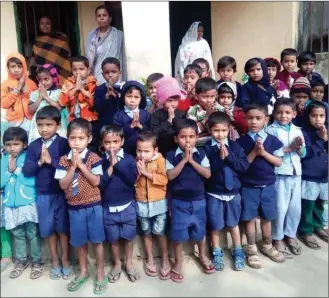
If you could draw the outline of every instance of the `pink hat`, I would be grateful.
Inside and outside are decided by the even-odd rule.
[[[171,77],[167,76],[166,76],[157,81],[156,86],[156,91],[157,101],[161,104],[165,103],[168,99],[168,98],[176,96],[181,96],[181,91],[178,83],[177,80]]]

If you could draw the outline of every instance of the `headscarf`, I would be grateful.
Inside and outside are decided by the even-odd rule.
[[[53,84],[49,90],[55,90],[60,88],[59,80],[59,76],[57,70],[53,65],[49,64],[45,64],[41,66],[39,66],[37,71],[41,68],[43,68],[49,71],[50,75],[51,76],[53,80]]]
[[[8,66],[8,61],[12,58],[16,58],[20,60],[22,64],[23,68],[23,75],[27,76],[26,77],[26,83],[28,82],[27,71],[27,66],[25,58],[20,54],[18,53],[11,53],[13,54],[9,54],[6,59],[6,65],[8,74],[8,78],[6,82],[8,87],[12,88],[16,88],[18,84],[18,80],[10,73]]]
[[[252,60],[257,60],[260,64],[263,72],[263,76],[261,80],[256,82],[254,81],[253,81],[250,77],[248,81],[253,84],[259,84],[263,86],[266,90],[270,85],[270,80],[269,78],[267,66],[264,60],[260,58],[252,58],[248,60],[245,65],[244,71],[248,74],[248,70],[247,67],[248,63]]]
[[[229,110],[233,116],[233,109],[234,111],[235,104],[237,97],[237,89],[235,84],[231,82],[220,82],[222,83],[218,84],[217,89],[218,91],[221,86],[226,85],[232,90],[234,96],[231,104],[229,108]]]
[[[139,89],[141,94],[141,101],[139,105],[139,109],[145,109],[146,105],[146,99],[145,90],[144,86],[140,83],[132,80],[133,81],[128,81],[122,86],[120,100],[119,107],[120,109],[124,109],[124,101],[125,95],[130,87],[135,87]]]
[[[311,111],[314,107],[315,106],[320,106],[324,108],[326,117],[324,125],[328,128],[328,108],[325,104],[325,103],[320,101],[316,101],[311,103],[306,107],[302,127],[305,131],[316,131],[316,128],[311,125],[309,118]]]

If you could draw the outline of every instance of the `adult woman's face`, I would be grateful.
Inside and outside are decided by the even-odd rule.
[[[110,24],[112,19],[109,15],[106,9],[98,9],[96,13],[96,20],[98,24],[98,26],[104,28],[104,27],[108,27]]]
[[[204,29],[203,26],[199,26],[198,28],[198,32],[197,39],[198,41],[202,39],[204,33]]]
[[[52,27],[51,20],[49,18],[45,17],[44,17],[40,19],[40,24],[39,22],[40,27],[40,31],[45,34],[50,33],[52,29]]]

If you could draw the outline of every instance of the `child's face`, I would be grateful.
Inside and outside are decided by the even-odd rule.
[[[294,72],[297,64],[297,57],[294,55],[288,55],[284,56],[282,61],[281,62],[282,65],[284,69],[285,70],[290,73]]]
[[[248,72],[248,76],[254,81],[256,82],[261,80],[263,77],[263,71],[260,63],[257,63],[257,64],[251,67],[250,68]]]
[[[112,85],[118,82],[120,78],[121,74],[121,72],[117,65],[115,64],[108,63],[104,65],[102,70],[103,72],[103,76],[106,81],[111,83]]]
[[[73,129],[68,137],[68,139],[69,147],[72,149],[76,149],[78,153],[81,153],[88,145],[91,141],[92,140],[92,136],[88,136],[86,132],[87,131],[85,131],[81,129]]]
[[[53,78],[51,77],[49,73],[48,73],[43,72],[38,74],[38,79],[39,83],[43,85],[46,90],[47,90],[53,86],[54,82],[53,83]]]
[[[132,90],[132,92],[126,93],[125,96],[125,104],[128,109],[133,110],[134,110],[139,107],[141,100],[141,94],[139,90]]]
[[[38,119],[37,122],[37,128],[39,133],[42,138],[46,141],[53,137],[57,132],[60,126],[60,124],[57,124],[57,122],[51,119]]]
[[[229,82],[231,81],[234,74],[234,71],[232,67],[230,66],[225,66],[227,67],[218,70],[218,74],[220,75],[220,79],[225,82]]]
[[[151,97],[153,103],[155,104],[156,102],[156,85],[157,81],[153,82],[150,82],[147,87],[148,87],[150,97]]]
[[[216,99],[216,90],[214,89],[215,90],[210,90],[196,95],[196,99],[197,99],[199,105],[205,110],[209,107],[209,106],[214,104]]]
[[[264,112],[256,109],[253,109],[248,111],[246,116],[247,120],[248,127],[251,132],[256,133],[257,133],[262,130],[269,120],[269,117],[264,114]]]
[[[191,89],[195,88],[195,85],[197,81],[200,77],[198,75],[195,71],[190,71],[184,74],[183,83],[185,87],[190,86]]]
[[[120,150],[124,143],[124,140],[120,135],[116,134],[109,133],[104,136],[101,144],[105,151],[106,152],[110,154],[111,154],[112,151],[115,154],[117,154]]]
[[[294,93],[292,96],[293,101],[295,102],[297,106],[301,104],[305,104],[305,103],[308,99],[309,98],[308,94],[304,93],[300,92],[302,93]]]
[[[218,100],[219,104],[225,108],[229,108],[231,105],[233,101],[233,97],[231,93],[229,93],[223,92],[225,93],[220,93],[219,96]]]
[[[5,151],[13,157],[16,157],[26,148],[27,144],[19,140],[13,140],[9,141],[6,141],[4,145],[5,149]]]
[[[137,141],[137,146],[136,153],[137,159],[142,160],[145,162],[150,162],[158,152],[158,148],[156,147],[155,149],[151,141],[144,141],[146,142]]]
[[[23,76],[23,66],[22,64],[18,64],[13,62],[10,62],[8,66],[8,67],[10,74],[18,80]]]
[[[176,109],[178,105],[179,97],[180,96],[175,96],[177,97],[171,97],[163,104],[163,108],[166,112],[167,111],[171,108],[172,109]]]
[[[277,74],[277,68],[272,66],[269,66],[267,67],[270,80],[273,81],[275,78]]]
[[[315,66],[315,62],[313,61],[307,61],[303,63],[300,66],[300,70],[304,75],[308,75],[312,73],[314,70]]]
[[[210,70],[208,69],[206,64],[204,63],[197,63],[197,65],[199,65],[202,70],[202,78],[205,78],[210,77]]]
[[[281,125],[287,125],[291,123],[292,119],[293,119],[296,117],[297,113],[298,112],[294,111],[292,107],[285,105],[280,105],[274,113],[275,120]]]
[[[182,151],[185,151],[186,147],[187,148],[191,149],[194,148],[196,143],[198,139],[197,135],[194,129],[190,128],[185,128],[181,129],[178,135],[174,137],[175,142],[178,143],[179,146]]]
[[[313,108],[309,116],[309,118],[311,125],[317,129],[321,128],[325,123],[326,115],[325,109],[323,108]]]
[[[89,68],[85,66],[86,65],[82,62],[73,62],[72,65],[72,73],[75,78],[77,78],[79,74],[82,80],[84,80],[89,76],[90,72]]]
[[[315,101],[322,101],[324,96],[324,86],[315,86],[317,87],[313,87],[311,93],[311,99]]]
[[[225,140],[228,138],[229,130],[229,125],[227,124],[222,123],[218,123],[211,127],[210,132],[211,136],[218,142],[220,142]]]

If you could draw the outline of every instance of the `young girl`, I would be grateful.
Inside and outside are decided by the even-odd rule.
[[[328,152],[327,113],[327,109],[323,102],[313,102],[307,107],[305,115],[305,121],[302,129],[305,141],[306,149],[306,155],[302,162],[302,210],[301,219],[298,230],[299,234],[299,239],[307,246],[312,249],[320,249],[320,245],[316,240],[313,235],[314,234],[324,241],[328,243],[328,232],[324,230],[322,216],[324,209],[324,205],[328,200]]]
[[[141,131],[147,131],[149,128],[150,116],[145,109],[146,105],[146,97],[144,91],[144,86],[136,81],[127,81],[122,88],[122,91],[120,105],[120,110],[116,112],[113,118],[113,124],[117,124],[124,129],[125,142],[123,146],[124,150],[134,156],[136,156],[136,144],[138,136]]]
[[[26,242],[27,238],[30,245],[29,248],[32,260],[32,270],[30,274],[31,279],[39,278],[42,274],[43,269],[42,254],[38,229],[38,220],[36,206],[35,177],[26,178],[22,173],[22,168],[24,164],[26,155],[26,150],[28,138],[25,130],[19,127],[10,127],[4,132],[3,141],[5,147],[6,153],[1,161],[1,189],[4,189],[4,196],[3,200],[4,208],[5,228],[11,232],[15,245],[16,264],[14,269],[10,272],[10,278],[18,278],[28,266]]]
[[[41,136],[38,132],[36,120],[36,115],[39,110],[45,106],[51,105],[55,107],[61,111],[62,109],[59,103],[58,103],[61,92],[61,90],[59,87],[59,77],[57,71],[55,67],[49,64],[45,64],[37,69],[37,78],[39,82],[39,89],[32,92],[30,96],[29,108],[29,112],[34,115],[31,122],[29,136],[29,144]],[[67,117],[67,111],[65,107],[62,112],[61,128],[59,133],[62,137],[66,137]]]

